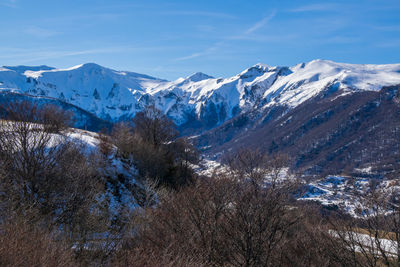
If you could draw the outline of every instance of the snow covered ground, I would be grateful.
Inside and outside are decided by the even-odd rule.
[[[304,194],[298,200],[304,200],[315,201],[319,202],[323,205],[328,206],[335,206],[344,211],[356,217],[356,210],[362,208],[362,206],[354,195],[354,189],[362,191],[367,189],[369,183],[367,179],[363,178],[359,178],[353,179],[351,177],[339,176],[328,176],[320,180],[312,182],[304,186],[306,189]]]
[[[298,181],[303,185],[300,193],[298,196],[298,200],[303,201],[315,201],[321,203],[322,205],[337,208],[355,217],[359,217],[360,213],[366,209],[360,201],[360,195],[368,191],[370,187],[371,178],[359,177],[340,176],[334,175],[329,175],[324,178],[309,182],[301,178]],[[210,176],[213,174],[223,173],[227,171],[227,167],[216,161],[209,159],[203,159],[200,165],[195,168],[196,172],[202,175]],[[400,193],[400,182],[395,180],[380,180],[377,186],[378,190],[388,195],[398,192]],[[287,179],[296,179],[296,175],[291,175],[288,168],[283,168],[278,175],[278,182]],[[265,179],[267,185],[271,178],[268,174]],[[366,174],[370,172],[370,168],[362,169]]]
[[[372,180],[369,178],[341,176],[326,176],[325,178],[305,184],[305,190],[299,198],[299,200],[308,201],[316,201],[325,206],[336,207],[355,217],[363,217],[375,214],[371,207],[366,207],[362,202],[362,196],[371,190],[371,186],[374,186],[378,192],[387,197],[395,196],[399,196],[400,192],[399,180],[388,180],[384,179],[378,180]],[[388,214],[391,212],[387,206],[383,212]]]
[[[103,175],[110,178],[114,178],[115,180],[114,185],[107,185],[107,191],[103,197],[109,199],[111,211],[117,212],[119,208],[124,208],[126,212],[134,210],[138,205],[137,201],[129,188],[143,189],[144,185],[137,181],[136,176],[137,172],[132,162],[129,161],[122,158],[118,155],[116,147],[111,144],[111,150],[109,155],[102,158],[97,159],[102,161],[99,165],[99,171],[103,172]],[[30,139],[30,134],[36,141],[31,143],[33,150],[38,140],[46,143],[46,148],[51,148],[59,145],[63,143],[67,143],[71,142],[76,145],[85,153],[89,156],[93,153],[99,153],[100,135],[96,133],[84,130],[73,128],[64,129],[61,133],[46,133],[41,136],[40,130],[44,128],[42,124],[28,123],[32,131],[33,132],[27,134]],[[9,131],[16,128],[12,124],[24,122],[15,122],[0,120],[0,131]],[[115,189],[111,187],[116,185],[115,184],[118,184],[119,195],[118,200],[114,193]],[[126,178],[124,184],[117,179],[122,176]],[[18,150],[20,148],[16,147],[14,149]]]
[[[337,237],[341,236],[341,237],[355,245],[355,247],[349,248],[359,252],[372,253],[378,256],[382,255],[381,249],[385,254],[395,257],[397,257],[398,253],[398,245],[397,241],[381,238],[376,238],[370,235],[353,232],[339,232],[331,230],[329,232],[333,237]]]

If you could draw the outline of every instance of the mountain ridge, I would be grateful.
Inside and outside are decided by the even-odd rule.
[[[258,63],[231,77],[225,78],[215,78],[200,72],[173,81],[169,81],[134,72],[113,70],[94,63],[81,64],[67,69],[55,69],[47,66],[31,67],[23,66],[0,68],[0,99],[3,104],[18,99],[55,104],[74,112],[76,120],[75,127],[92,129],[111,128],[113,123],[131,118],[147,106],[154,105],[175,122],[183,136],[191,136],[204,155],[218,160],[227,152],[233,152],[241,147],[260,149],[268,153],[287,153],[293,156],[294,168],[314,173],[330,170],[342,171],[346,169],[375,166],[384,172],[387,167],[400,163],[396,155],[398,147],[395,136],[400,134],[400,110],[398,105],[400,97],[400,64],[373,65],[369,64],[360,65],[321,60],[315,60],[289,67],[281,66],[270,66]],[[366,151],[376,157],[365,157]],[[388,136],[381,143],[379,136]],[[350,157],[358,160],[349,161]]]
[[[143,74],[126,71],[119,71],[104,67],[94,63],[87,63],[64,69],[57,69],[43,65],[31,67],[27,66],[5,67],[0,69],[0,92],[10,91],[22,94],[55,98],[74,105],[94,114],[102,119],[114,122],[132,117],[148,105],[154,105],[171,118],[178,125],[184,125],[193,120],[198,120],[202,128],[210,129],[219,125],[241,113],[256,109],[263,109],[277,105],[293,108],[327,90],[331,92],[341,91],[345,94],[361,91],[376,91],[385,86],[400,84],[400,64],[389,64],[381,65],[337,63],[332,61],[318,59],[305,63],[301,63],[291,67],[279,66],[272,67],[261,63],[256,64],[234,76],[226,78],[216,78],[200,72],[195,73],[185,78],[180,78],[174,81],[168,81]]]

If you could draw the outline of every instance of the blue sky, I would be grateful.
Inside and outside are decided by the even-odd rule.
[[[400,63],[400,0],[328,1],[267,1],[205,0],[187,1],[135,1],[111,0],[107,1],[63,0],[0,0],[0,65],[48,65],[60,68],[68,67],[87,62],[92,62],[120,70],[129,70],[171,80],[199,71],[218,77],[231,76],[259,62],[271,65],[293,65],[319,58],[351,63]]]

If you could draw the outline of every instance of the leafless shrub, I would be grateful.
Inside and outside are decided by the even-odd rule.
[[[132,264],[139,256],[146,265],[153,261],[158,262],[165,260],[166,265],[174,259],[188,259],[200,264],[222,266],[276,266],[285,261],[290,263],[290,252],[294,250],[292,243],[297,243],[295,231],[303,221],[298,209],[292,206],[290,194],[294,188],[292,183],[284,183],[274,186],[264,187],[262,183],[254,183],[245,178],[238,179],[239,175],[232,179],[231,172],[216,177],[202,179],[192,186],[162,198],[158,207],[146,210],[142,215],[143,221],[136,225],[135,231],[136,235],[125,240],[126,245],[120,252],[118,260]],[[253,174],[242,161],[243,169],[248,170],[247,174]],[[258,173],[253,176],[249,176],[258,178]]]
[[[127,123],[121,123],[123,122],[116,124],[113,128],[111,135],[112,141],[116,146],[118,148],[118,152],[123,156],[128,157],[132,153],[134,146],[134,144],[137,142],[133,139],[135,139],[135,135],[133,134],[133,130],[132,126]]]
[[[59,236],[48,232],[35,225],[29,224],[22,218],[15,219],[12,221],[3,222],[0,226],[0,266],[74,266],[77,264],[73,252],[68,244]]]
[[[101,130],[98,135],[99,141],[99,146],[98,144],[100,154],[104,156],[105,158],[106,159],[113,154],[113,146],[111,138],[107,133],[105,129]]]
[[[71,140],[59,131],[65,125],[65,117],[51,109],[43,108],[30,103],[21,102],[9,105],[7,110],[11,121],[0,121],[0,153],[1,167],[0,188],[0,198],[2,202],[0,213],[2,220],[15,215],[24,217],[33,224],[43,223],[50,229],[57,227],[62,228],[66,235],[76,240],[76,236],[81,236],[94,225],[89,223],[96,197],[101,190],[101,180],[95,160],[86,152],[85,147]],[[51,115],[47,114],[51,111]]]
[[[354,200],[358,202],[360,206],[356,213],[356,217],[337,216],[329,220],[330,234],[335,238],[332,238],[349,252],[351,256],[348,261],[355,265],[366,266],[397,266],[400,262],[400,212],[398,202],[395,197],[398,193],[396,187],[391,191],[386,191],[376,187],[371,187],[365,192],[360,192],[356,190],[353,195]]]
[[[280,176],[287,177],[287,173],[282,173],[288,168],[289,162],[289,156],[282,154],[268,155],[258,150],[253,150],[242,148],[233,154],[229,154],[225,157],[224,162],[228,167],[231,176],[240,179],[248,179],[254,183],[260,185],[267,182],[274,188],[279,181]]]
[[[113,130],[112,135],[112,140],[118,149],[118,153],[127,161],[131,162],[138,171],[138,178],[143,181],[148,178],[154,181],[158,181],[160,185],[177,189],[192,182],[195,175],[190,165],[197,162],[198,158],[198,154],[194,146],[186,138],[178,138],[178,132],[174,123],[152,105],[136,115],[131,124],[127,123],[118,124]]]
[[[72,123],[72,113],[64,110],[54,105],[49,104],[41,105],[36,104],[26,101],[20,102],[11,102],[6,105],[2,107],[6,113],[6,119],[11,121],[18,122],[27,122],[42,125],[42,130],[55,133],[59,132],[69,127]]]
[[[145,142],[157,147],[176,138],[178,136],[178,132],[173,122],[169,119],[160,111],[153,106],[148,106],[141,112],[136,115],[132,121],[134,125],[134,130]]]

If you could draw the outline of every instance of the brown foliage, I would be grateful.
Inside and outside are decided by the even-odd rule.
[[[360,203],[360,207],[356,212],[357,218],[350,217],[338,216],[329,219],[329,227],[335,241],[347,250],[347,256],[346,260],[353,265],[368,266],[400,266],[400,210],[398,204],[398,187],[388,188],[384,190],[371,184],[369,189],[364,192],[360,192],[355,189],[353,194],[354,200]]]
[[[0,225],[0,266],[76,266],[77,262],[75,260],[73,252],[67,244],[61,238],[56,239],[57,236],[39,228],[38,227],[19,220],[13,222],[9,221]]]
[[[174,261],[186,260],[201,266],[272,266],[297,264],[297,266],[307,266],[318,263],[323,266],[325,254],[320,254],[324,246],[316,246],[322,239],[316,235],[307,235],[313,232],[301,210],[294,207],[291,203],[289,193],[292,189],[292,184],[281,184],[277,187],[264,188],[247,180],[241,180],[233,179],[229,176],[220,176],[215,178],[205,179],[197,182],[195,186],[186,188],[177,193],[163,198],[158,208],[147,210],[141,224],[137,225],[138,235],[125,240],[125,245],[116,256],[116,262],[132,264],[140,258],[144,266],[161,266],[161,262],[170,267]],[[309,249],[304,252],[301,247]],[[294,253],[298,258],[293,258]]]
[[[153,107],[148,107],[142,112],[138,113],[132,121],[133,124],[125,123],[121,123],[115,126],[112,133],[112,140],[118,149],[118,153],[126,160],[131,162],[138,171],[138,178],[142,180],[149,179],[156,181],[161,185],[177,189],[182,186],[189,184],[193,181],[195,175],[190,165],[198,162],[198,154],[194,146],[186,138],[177,138],[178,133],[173,122],[164,115],[158,110]]]
[[[124,238],[122,247],[115,253],[114,261],[115,265],[131,265],[137,263],[142,266],[295,266],[369,266],[368,261],[371,251],[364,255],[356,251],[355,244],[333,234],[332,221],[343,230],[354,221],[345,217],[323,215],[321,207],[304,202],[297,202],[291,197],[297,188],[297,182],[290,180],[268,183],[264,183],[263,177],[282,175],[280,171],[288,157],[283,156],[275,157],[267,163],[266,158],[256,151],[247,150],[229,159],[230,167],[226,173],[210,178],[204,178],[197,181],[193,186],[187,187],[173,194],[159,194],[159,206],[141,210],[134,217],[134,234]],[[378,256],[375,263],[384,264],[382,257]]]
[[[5,106],[2,106],[6,113],[6,119],[11,121],[18,122],[26,122],[38,124],[42,125],[42,129],[45,131],[57,133],[63,131],[72,124],[72,113],[64,110],[54,105],[40,105],[36,104],[26,101],[20,102],[12,102]]]
[[[230,175],[239,179],[249,179],[253,183],[258,184],[263,183],[266,178],[268,183],[274,188],[279,182],[280,175],[288,178],[286,173],[284,173],[289,164],[289,156],[284,154],[267,155],[259,150],[251,150],[246,148],[242,148],[235,153],[226,155],[224,162],[228,165]]]
[[[65,126],[66,118],[53,108],[41,107],[28,103],[22,102],[9,105],[8,110],[9,118],[18,119],[18,121],[0,121],[0,158],[1,162],[0,191],[1,206],[0,215],[4,218],[14,214],[22,215],[28,220],[45,222],[50,229],[55,225],[62,225],[65,231],[71,232],[84,228],[84,222],[88,217],[96,196],[100,189],[100,179],[95,158],[85,153],[85,147],[70,140],[59,131]]]
[[[169,119],[160,111],[153,106],[147,106],[143,111],[136,114],[132,121],[134,125],[134,130],[145,142],[157,147],[176,138],[178,136],[178,132],[173,122]]]

